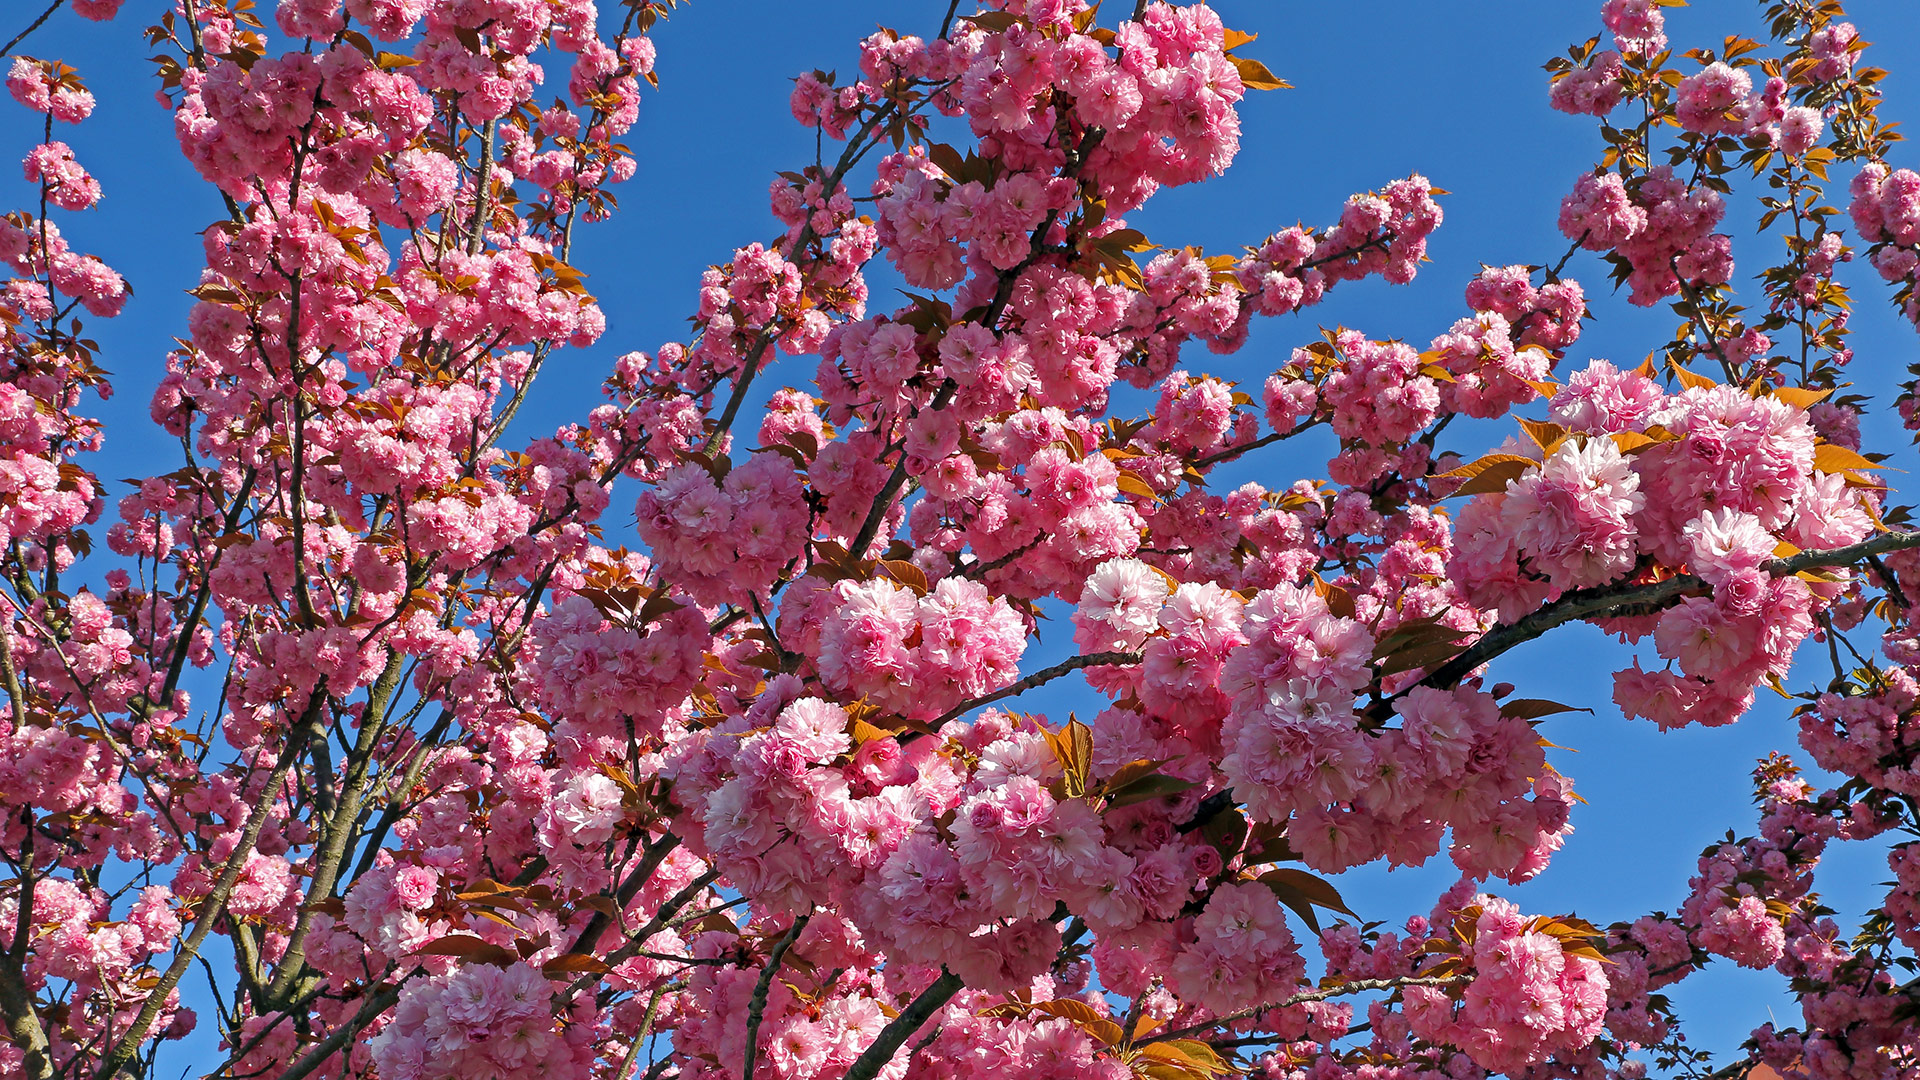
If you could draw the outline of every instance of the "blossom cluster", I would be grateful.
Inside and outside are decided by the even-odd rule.
[[[1870,261],[1885,281],[1899,283],[1903,312],[1910,321],[1920,324],[1920,302],[1914,298],[1914,281],[1920,273],[1920,175],[1908,169],[1891,170],[1883,164],[1871,163],[1853,178],[1849,213],[1862,239],[1871,245]]]
[[[1671,395],[1646,376],[1598,362],[1573,377],[1549,402],[1555,423],[1541,442],[1511,448],[1521,472],[1500,491],[1478,496],[1461,512],[1454,572],[1469,595],[1510,619],[1565,594],[1647,574],[1655,566],[1698,576],[1701,595],[1688,596],[1657,616],[1619,620],[1610,626],[1634,641],[1650,633],[1660,654],[1679,671],[1625,671],[1616,676],[1616,701],[1631,715],[1645,716],[1664,727],[1731,722],[1750,706],[1754,686],[1785,676],[1795,649],[1844,582],[1810,581],[1768,569],[1778,550],[1834,549],[1860,541],[1873,530],[1874,490],[1855,487],[1859,476],[1818,452],[1821,442],[1808,412],[1771,395],[1755,396],[1728,386],[1694,385]]]

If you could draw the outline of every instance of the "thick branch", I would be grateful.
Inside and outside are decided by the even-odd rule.
[[[742,1080],[752,1080],[758,1051],[757,1044],[758,1032],[762,1022],[772,980],[782,964],[786,954],[810,921],[810,912],[796,918],[788,931],[774,946],[758,979],[750,1001],[747,1020],[745,1053]]]
[[[10,712],[15,729],[19,731],[27,726],[24,689],[16,669],[11,646],[12,618],[8,617],[0,626],[0,678],[4,678],[4,689],[8,695]]]
[[[489,202],[492,164],[495,136],[495,125],[489,120],[481,134],[472,220],[466,246],[469,254],[477,254],[484,245],[486,230],[490,215]]]
[[[48,1039],[35,1011],[33,996],[27,989],[24,978],[16,971],[17,965],[8,959],[5,972],[0,972],[0,1016],[5,1019],[7,1039],[23,1053],[24,1076],[30,1080],[52,1080],[54,1074]]]
[[[949,6],[940,28],[937,38],[941,40],[947,39],[954,23],[954,19],[961,0],[950,0]]]
[[[317,902],[331,896],[356,833],[364,799],[373,782],[373,755],[387,726],[379,719],[400,683],[402,674],[401,655],[396,651],[370,690],[364,721],[349,760],[341,800],[321,823],[322,838],[311,864],[311,877],[299,916],[264,996],[270,1006],[281,1006],[295,994],[295,988],[306,967],[303,944],[310,931]]]
[[[399,779],[389,786],[389,796],[377,822],[365,833],[361,856],[352,873],[355,880],[371,868],[389,831],[406,811],[408,794],[413,790],[438,747],[440,739],[451,725],[453,718],[451,711],[443,711],[424,737],[419,739],[411,760]]]
[[[4,1019],[8,1038],[22,1053],[26,1076],[32,1080],[52,1080],[54,1073],[48,1038],[35,1010],[35,1000],[26,980],[25,963],[29,952],[35,902],[34,824],[32,807],[23,808],[25,828],[17,865],[20,877],[14,934],[0,959],[0,1018]]]
[[[1567,622],[1615,614],[1625,610],[1660,610],[1687,596],[1709,592],[1709,585],[1696,575],[1687,574],[1648,584],[1611,586],[1573,590],[1514,623],[1490,630],[1457,656],[1438,667],[1417,685],[1445,688],[1453,685],[1477,668],[1513,648]],[[1762,568],[1776,577],[1811,569],[1849,566],[1888,552],[1920,547],[1920,531],[1883,533],[1844,548],[1805,552],[1769,561]],[[1408,691],[1374,707],[1375,719],[1384,719],[1392,703]]]
[[[280,1075],[279,1080],[301,1080],[315,1071],[341,1050],[348,1040],[353,1038],[381,1013],[392,1007],[399,999],[401,981],[370,995],[353,1017],[338,1026],[301,1058]]]
[[[925,990],[904,1010],[886,1026],[875,1040],[850,1067],[843,1080],[874,1080],[908,1038],[963,987],[963,980],[942,968],[942,975]]]

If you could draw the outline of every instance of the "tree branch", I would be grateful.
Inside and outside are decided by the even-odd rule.
[[[1001,337],[998,322],[1010,303],[1015,286],[1020,277],[1046,254],[1045,238],[1059,219],[1060,210],[1049,211],[1030,236],[1030,252],[1018,265],[1000,272],[995,294],[976,323]],[[907,455],[904,448],[858,533],[847,547],[853,558],[859,559],[875,539],[893,501],[906,481]],[[1075,178],[1088,156],[1103,142],[1105,130],[1092,126],[1083,133],[1079,143],[1065,148],[1066,156],[1061,172],[1062,178]],[[925,411],[938,412],[950,403],[957,389],[955,381],[948,377],[935,393]]]
[[[1073,657],[1028,676],[998,691],[967,701],[943,714],[931,723],[930,727],[936,728],[970,711],[1038,687],[1081,668],[1139,663],[1144,655],[1138,652],[1101,652]]]
[[[52,1080],[54,1073],[49,1041],[35,1009],[35,1001],[26,979],[25,962],[29,954],[35,902],[34,831],[33,809],[29,806],[21,810],[26,824],[20,848],[16,925],[13,936],[0,959],[0,1018],[4,1018],[8,1038],[23,1053],[23,1062],[28,1080]]]
[[[760,368],[760,362],[779,335],[773,327],[767,327],[760,333],[742,361],[734,380],[734,385],[715,427],[701,447],[704,453],[714,453],[729,431]],[[860,144],[892,115],[898,104],[890,102],[875,113],[850,140],[834,168],[821,183],[825,198],[831,198],[846,175],[865,152]],[[818,238],[808,218],[787,248],[786,257],[792,260],[805,245]]]
[[[1218,463],[1289,438],[1318,426],[1322,421],[1316,418],[1285,432],[1275,432],[1243,444],[1228,447],[1195,461],[1192,466],[1197,470],[1204,469]]]
[[[613,966],[636,954],[645,940],[666,927],[672,918],[719,877],[718,870],[708,870],[663,904],[647,924],[631,934],[627,945],[607,956],[603,961]],[[602,977],[597,974],[586,974],[570,986],[562,1000],[568,1000]]]
[[[371,1020],[397,1003],[404,978],[396,983],[371,994],[352,1018],[338,1026],[282,1074],[277,1080],[301,1080],[315,1071],[343,1047],[345,1043],[359,1033]]]
[[[1277,1003],[1258,1006],[1228,1014],[1170,1031],[1153,1034],[1153,1042],[1187,1037],[1226,1024],[1248,1019],[1269,1011],[1345,995],[1382,990],[1393,990],[1413,986],[1447,987],[1460,985],[1471,980],[1471,975],[1413,976],[1380,979],[1354,980],[1297,994]]]
[[[670,853],[680,845],[679,838],[668,835],[645,850],[639,863],[611,897],[618,909],[624,910]],[[613,918],[602,911],[596,911],[568,951],[574,954],[589,954]],[[696,880],[703,888],[705,882]]]
[[[874,1080],[908,1038],[963,987],[963,981],[943,967],[941,975],[904,1010],[888,1024],[849,1069],[843,1080]]]
[[[10,616],[0,623],[0,678],[4,678],[4,688],[8,696],[10,712],[16,732],[27,727],[24,688],[18,676],[11,646],[12,620]]]
[[[953,26],[955,16],[960,4],[960,0],[950,0],[949,6],[936,39],[943,40],[947,39]]]
[[[757,1037],[762,1021],[772,980],[783,962],[786,954],[810,921],[811,911],[795,919],[788,931],[774,946],[758,979],[749,1004],[745,1041],[746,1041],[742,1080],[752,1080],[758,1052]]]
[[[46,23],[51,16],[64,4],[66,0],[54,0],[44,12],[31,24],[0,48],[0,58],[10,54],[12,50],[33,33]]]
[[[284,784],[306,735],[317,722],[326,694],[324,677],[312,692],[305,711],[288,734],[287,744],[266,782],[232,851],[211,891],[197,906],[195,927],[179,947],[172,964],[148,992],[147,1000],[135,1019],[104,1058],[96,1076],[98,1080],[110,1080],[130,1061],[164,1008],[166,998],[177,985],[217,922],[263,829],[275,794]]]
[[[316,903],[332,895],[342,865],[359,830],[362,804],[374,781],[373,766],[375,751],[387,728],[382,716],[403,675],[399,652],[395,652],[370,689],[363,723],[348,763],[340,801],[321,819],[321,837],[311,862],[311,876],[298,917],[264,995],[266,1004],[278,1007],[297,995],[297,984],[306,967],[304,945],[312,925]]]
[[[53,1080],[54,1074],[48,1039],[35,1011],[32,994],[27,990],[24,979],[13,970],[17,965],[8,958],[6,971],[0,973],[0,1017],[4,1017],[8,1040],[21,1051],[27,1080]]]
[[[1688,595],[1700,595],[1710,590],[1705,580],[1689,573],[1649,584],[1608,586],[1573,590],[1512,624],[1494,628],[1414,685],[1441,688],[1449,687],[1494,658],[1565,623],[1619,612],[1625,609],[1662,610]],[[1772,559],[1761,567],[1773,576],[1784,576],[1810,569],[1849,566],[1888,552],[1920,547],[1920,531],[1882,533],[1859,543],[1836,549],[1802,552],[1791,557]],[[1411,687],[1373,706],[1369,714],[1382,721]]]

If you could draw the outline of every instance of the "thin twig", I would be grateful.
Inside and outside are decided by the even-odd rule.
[[[1144,655],[1138,652],[1101,652],[1073,657],[1028,676],[998,691],[967,701],[943,714],[929,725],[935,729],[967,712],[1038,687],[1081,668],[1139,663]]]
[[[1156,1042],[1187,1037],[1226,1024],[1253,1017],[1269,1011],[1350,994],[1383,990],[1394,990],[1414,986],[1447,987],[1460,985],[1470,980],[1471,975],[1415,976],[1380,979],[1353,980],[1300,993],[1279,1002],[1258,1006],[1217,1017],[1181,1028],[1153,1034]]]
[[[9,55],[13,49],[48,21],[51,16],[64,4],[66,0],[53,0],[49,7],[29,26],[0,48],[0,58]]]
[[[1297,435],[1317,426],[1324,421],[1316,418],[1285,432],[1275,432],[1247,443],[1229,447],[1195,461],[1192,466],[1198,470]]]
[[[208,895],[197,906],[195,927],[178,948],[174,961],[148,992],[147,1001],[129,1026],[105,1057],[96,1075],[99,1080],[112,1079],[132,1058],[165,1007],[166,999],[184,974],[218,920],[271,813],[270,808],[298,756],[298,750],[318,722],[327,696],[324,677],[316,686],[303,713],[289,731],[287,744],[264,784],[232,851]]]
[[[941,24],[937,38],[943,40],[947,38],[953,26],[955,16],[960,4],[960,0],[950,0],[950,4]]]

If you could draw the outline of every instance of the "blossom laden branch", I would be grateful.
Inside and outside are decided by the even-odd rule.
[[[1709,585],[1697,575],[1681,574],[1651,583],[1620,585],[1574,590],[1514,623],[1494,628],[1421,680],[1419,686],[1450,687],[1487,662],[1517,646],[1570,622],[1625,613],[1646,613],[1667,607],[1684,597],[1709,592]],[[1822,551],[1806,551],[1766,562],[1762,569],[1777,578],[1809,570],[1853,566],[1880,555],[1920,547],[1920,531],[1883,533],[1844,547]],[[1393,702],[1401,699],[1409,691],[1404,691],[1373,709],[1375,717],[1383,717]]]
[[[1169,1031],[1152,1033],[1155,1040],[1161,1041],[1185,1038],[1204,1033],[1215,1028],[1258,1016],[1272,1011],[1346,995],[1378,991],[1393,991],[1414,986],[1444,988],[1459,987],[1471,980],[1468,975],[1446,976],[1407,976],[1373,979],[1351,979],[1296,994],[1275,1003],[1244,1009]]]
[[[165,1005],[165,1001],[199,953],[200,948],[221,919],[246,862],[267,823],[273,801],[278,797],[307,735],[319,725],[326,697],[324,680],[310,695],[302,714],[289,725],[287,745],[262,784],[261,792],[250,807],[246,822],[210,891],[199,901],[192,931],[175,947],[173,961],[148,990],[146,1000],[130,1025],[112,1045],[95,1074],[98,1080],[110,1080],[133,1058]]]

